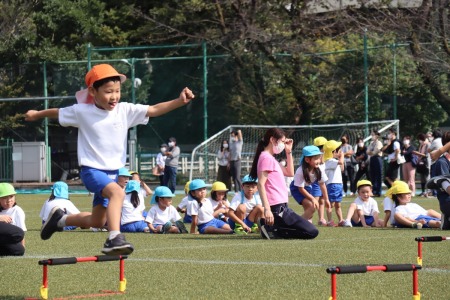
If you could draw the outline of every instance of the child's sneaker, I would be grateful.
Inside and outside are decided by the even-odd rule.
[[[247,233],[240,224],[235,224],[235,226],[234,233],[240,235],[246,235]]]
[[[334,221],[330,220],[332,221],[330,221],[327,223],[327,227],[336,227],[336,223],[335,225]]]
[[[134,249],[133,245],[125,240],[125,236],[122,234],[118,234],[113,240],[107,239],[101,252],[107,255],[127,255],[132,253]]]
[[[351,223],[352,222],[348,220],[344,220],[340,222],[339,221],[339,226],[344,227],[353,227]]]
[[[257,233],[259,232],[259,228],[257,223],[254,223],[252,227],[251,228],[251,233]]]
[[[318,222],[319,227],[320,226],[326,226],[327,225],[326,221],[320,220]]]
[[[162,226],[161,231],[164,234],[169,233],[169,231],[171,228],[172,227],[172,223],[169,221],[167,222]]]
[[[440,175],[442,176],[437,176],[432,178],[426,183],[426,187],[430,189],[437,190],[442,190],[442,184],[445,180],[446,181],[450,182],[450,177],[449,179],[448,175]]]
[[[421,229],[422,229],[423,225],[422,223],[416,222],[412,224],[412,228]]]
[[[59,231],[63,231],[63,227],[58,227],[57,222],[63,217],[64,213],[64,211],[58,207],[54,207],[49,214],[45,223],[42,225],[40,235],[42,240],[46,240],[50,238],[54,232]]]
[[[188,233],[188,231],[185,226],[183,222],[181,221],[176,221],[175,224],[178,229],[180,233]]]

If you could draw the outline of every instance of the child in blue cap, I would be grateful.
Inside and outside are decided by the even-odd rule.
[[[263,217],[264,212],[259,194],[258,193],[257,185],[258,179],[250,177],[250,175],[246,175],[242,180],[242,188],[241,192],[235,194],[229,206],[229,224],[236,234],[246,234],[251,232],[256,233],[258,230],[257,220]]]
[[[304,214],[301,216],[311,222],[315,211],[319,209],[319,197],[323,197],[326,203],[328,200],[328,196],[325,183],[327,179],[324,169],[319,167],[322,159],[322,153],[317,146],[310,145],[304,147],[302,151],[302,155],[300,159],[300,165],[295,172],[294,179],[290,186],[291,195],[299,204],[303,206]],[[318,185],[319,189],[313,188]]]
[[[189,186],[189,194],[190,200],[187,207],[187,212],[192,218],[190,233],[195,234],[197,225],[200,234],[228,234],[233,233],[230,226],[225,222],[214,217],[214,210],[211,202],[206,197],[206,185],[204,181],[200,179],[193,179]]]
[[[40,213],[40,217],[42,220],[42,224],[44,224],[49,214],[54,207],[58,207],[64,211],[64,213],[68,215],[80,213],[79,209],[69,200],[69,193],[68,186],[65,182],[59,181],[54,183],[52,187],[52,191],[48,199],[44,203],[41,209]],[[65,226],[63,230],[73,230],[77,228],[76,226]]]
[[[144,199],[140,193],[141,186],[139,181],[133,180],[129,180],[125,188],[125,192],[126,194],[122,208],[121,221],[121,226],[120,228],[121,232],[149,232],[149,227],[145,221],[143,214],[145,210],[145,203]]]
[[[172,198],[175,196],[169,188],[165,186],[158,186],[155,190],[151,200],[151,204],[153,205],[148,212],[145,220],[148,224],[151,233],[187,233],[187,230],[184,224],[181,220],[181,216],[180,215],[172,204]]]

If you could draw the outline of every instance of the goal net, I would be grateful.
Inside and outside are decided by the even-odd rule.
[[[258,142],[269,128],[275,127],[283,129],[288,137],[294,139],[293,153],[294,163],[297,167],[304,146],[313,144],[314,137],[322,136],[328,139],[340,140],[341,136],[346,133],[349,137],[349,144],[355,145],[358,138],[363,138],[365,142],[370,140],[370,135],[372,131],[378,131],[383,136],[389,128],[393,128],[399,133],[399,120],[386,120],[369,122],[321,125],[300,126],[271,126],[249,125],[230,125],[198,145],[192,152],[191,156],[189,180],[200,178],[209,184],[215,181],[217,177],[218,163],[217,155],[221,145],[224,140],[229,140],[231,131],[241,129],[244,140],[241,159],[241,175],[244,176],[249,173],[252,165],[254,155]]]

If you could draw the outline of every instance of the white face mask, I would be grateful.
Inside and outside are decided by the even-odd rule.
[[[273,145],[273,150],[274,154],[278,154],[282,152],[285,148],[285,144],[282,142],[278,142],[278,144],[277,145]]]
[[[224,149],[228,148],[228,144],[223,144],[223,148],[226,148]]]
[[[409,139],[405,139],[403,142],[404,145],[409,145],[410,144],[410,140]]]
[[[435,139],[432,137],[430,137],[428,138],[429,142],[431,142]]]
[[[283,167],[287,166],[286,165],[286,161],[282,160],[281,162],[280,160],[280,165]]]
[[[358,147],[363,148],[364,147],[364,143],[358,143]]]
[[[176,144],[173,142],[169,142],[168,145],[170,147],[172,147]]]
[[[166,152],[166,148],[165,147],[161,147],[160,150],[162,153]]]
[[[392,134],[388,134],[388,137],[387,135],[388,139],[392,139],[393,135],[392,137]]]
[[[374,141],[376,140],[376,136],[374,135],[372,135],[371,140]]]

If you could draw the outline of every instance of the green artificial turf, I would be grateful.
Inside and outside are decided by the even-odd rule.
[[[119,262],[85,263],[48,267],[49,298],[74,299],[84,295],[90,299],[262,299],[328,299],[330,295],[330,275],[325,272],[330,266],[363,264],[372,265],[416,263],[417,247],[414,237],[435,235],[450,236],[449,232],[428,229],[424,230],[380,228],[334,228],[320,227],[320,234],[315,240],[262,240],[258,234],[240,235],[161,235],[138,233],[125,235],[134,245],[136,250],[125,262],[126,291],[124,295],[113,295],[105,297],[91,297],[104,290],[117,291],[119,286]],[[57,233],[47,242],[39,239],[40,224],[39,211],[47,195],[16,195],[16,201],[25,211],[28,230],[26,234],[26,252],[24,257],[1,257],[1,280],[0,299],[39,298],[39,291],[42,281],[42,266],[38,265],[38,260],[61,257],[80,257],[98,255],[107,236],[107,232],[93,232],[86,230]],[[337,275],[337,299],[412,299],[412,272],[383,273],[378,271],[364,274]],[[419,290],[423,299],[450,299],[450,242],[423,243],[423,270],[419,271]],[[91,197],[86,195],[71,195],[71,199],[81,211],[91,211]],[[412,200],[426,208],[438,209],[437,199],[416,198]],[[345,198],[343,204],[344,217],[352,198]],[[303,209],[291,199],[290,206],[301,214]],[[176,196],[174,206],[180,202],[181,196]],[[382,211],[382,198],[378,198],[379,207]]]

